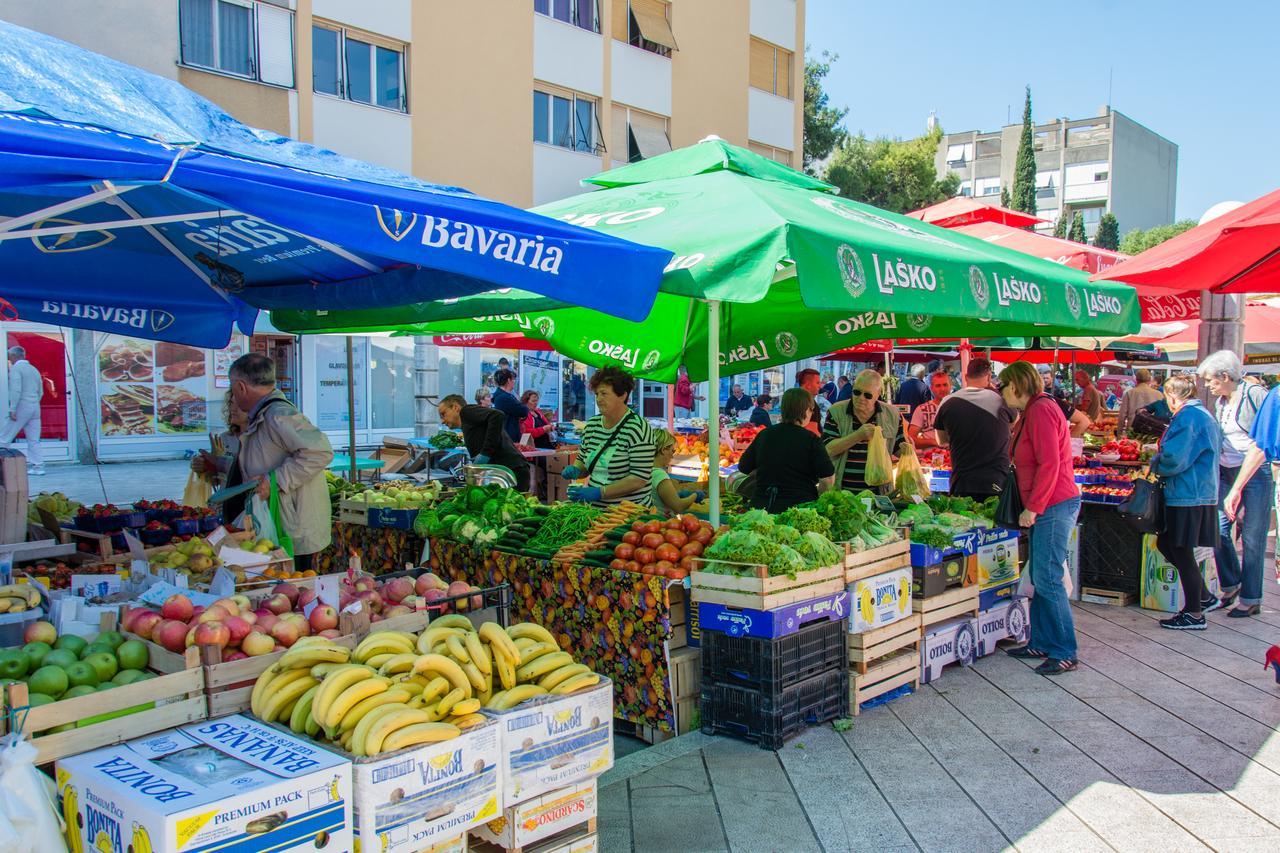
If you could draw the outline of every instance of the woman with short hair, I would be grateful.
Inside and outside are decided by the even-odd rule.
[[[487,386],[483,386],[475,391],[474,398],[476,404],[487,408],[493,408],[492,396],[492,392]]]
[[[575,463],[565,468],[561,475],[568,480],[586,479],[586,485],[570,485],[567,495],[571,501],[588,502],[601,506],[615,505],[626,500],[646,506],[652,506],[651,483],[655,453],[653,430],[646,421],[628,407],[629,398],[636,385],[634,378],[618,368],[606,367],[595,371],[588,384],[595,397],[599,414],[586,421]]]
[[[752,502],[754,507],[777,513],[795,505],[818,499],[818,493],[832,487],[835,468],[821,440],[806,428],[811,416],[814,397],[804,388],[791,388],[782,394],[779,422],[759,433],[739,458],[738,469],[746,475],[755,472],[756,480]]]

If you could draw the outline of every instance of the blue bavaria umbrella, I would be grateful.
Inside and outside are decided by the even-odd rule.
[[[235,324],[249,334],[259,308],[321,311],[379,309],[512,288],[638,321],[648,314],[670,252],[607,236],[475,196],[457,188],[438,186],[240,124],[210,102],[176,83],[0,20],[0,316],[213,347],[225,346]]]

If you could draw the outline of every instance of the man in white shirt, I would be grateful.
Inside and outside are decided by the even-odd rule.
[[[9,373],[9,416],[0,429],[0,445],[11,445],[18,433],[25,430],[28,460],[31,474],[39,476],[45,474],[40,446],[41,424],[40,404],[44,391],[42,377],[38,370],[26,360],[25,350],[18,345],[8,349]]]

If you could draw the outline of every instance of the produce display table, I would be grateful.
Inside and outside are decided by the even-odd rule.
[[[429,564],[440,577],[485,586],[506,582],[513,586],[512,621],[530,621],[543,625],[579,660],[614,682],[614,717],[667,732],[675,731],[674,698],[668,666],[667,645],[672,637],[672,602],[683,602],[682,590],[672,593],[667,579],[652,575],[536,559],[495,551],[479,551],[467,545],[432,538]]]
[[[390,528],[374,528],[334,520],[332,531],[332,543],[318,556],[316,571],[320,574],[346,571],[349,566],[349,555],[354,552],[360,555],[363,570],[374,575],[403,570],[406,562],[416,566],[421,563],[424,539],[412,531]]]

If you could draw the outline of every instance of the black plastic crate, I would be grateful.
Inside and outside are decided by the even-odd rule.
[[[787,739],[809,726],[849,716],[849,672],[846,667],[817,675],[780,690],[760,690],[728,684],[702,684],[701,713],[702,731],[708,735],[722,734],[734,736],[755,742],[763,749],[780,750]]]
[[[1140,577],[1142,537],[1125,521],[1119,517],[1114,506],[1083,504],[1080,514],[1079,551],[1081,584],[1090,585],[1091,578],[1113,578],[1117,582],[1136,585]],[[1105,587],[1116,589],[1123,587]]]
[[[1131,593],[1135,595],[1139,595],[1139,579],[1135,577],[1128,577],[1107,573],[1095,572],[1085,573],[1082,568],[1080,576],[1080,586],[1110,591]]]
[[[724,632],[708,630],[702,631],[702,683],[720,683],[766,690],[778,690],[825,671],[847,667],[848,661],[846,645],[847,619],[811,623],[797,633],[774,639],[730,635]]]

